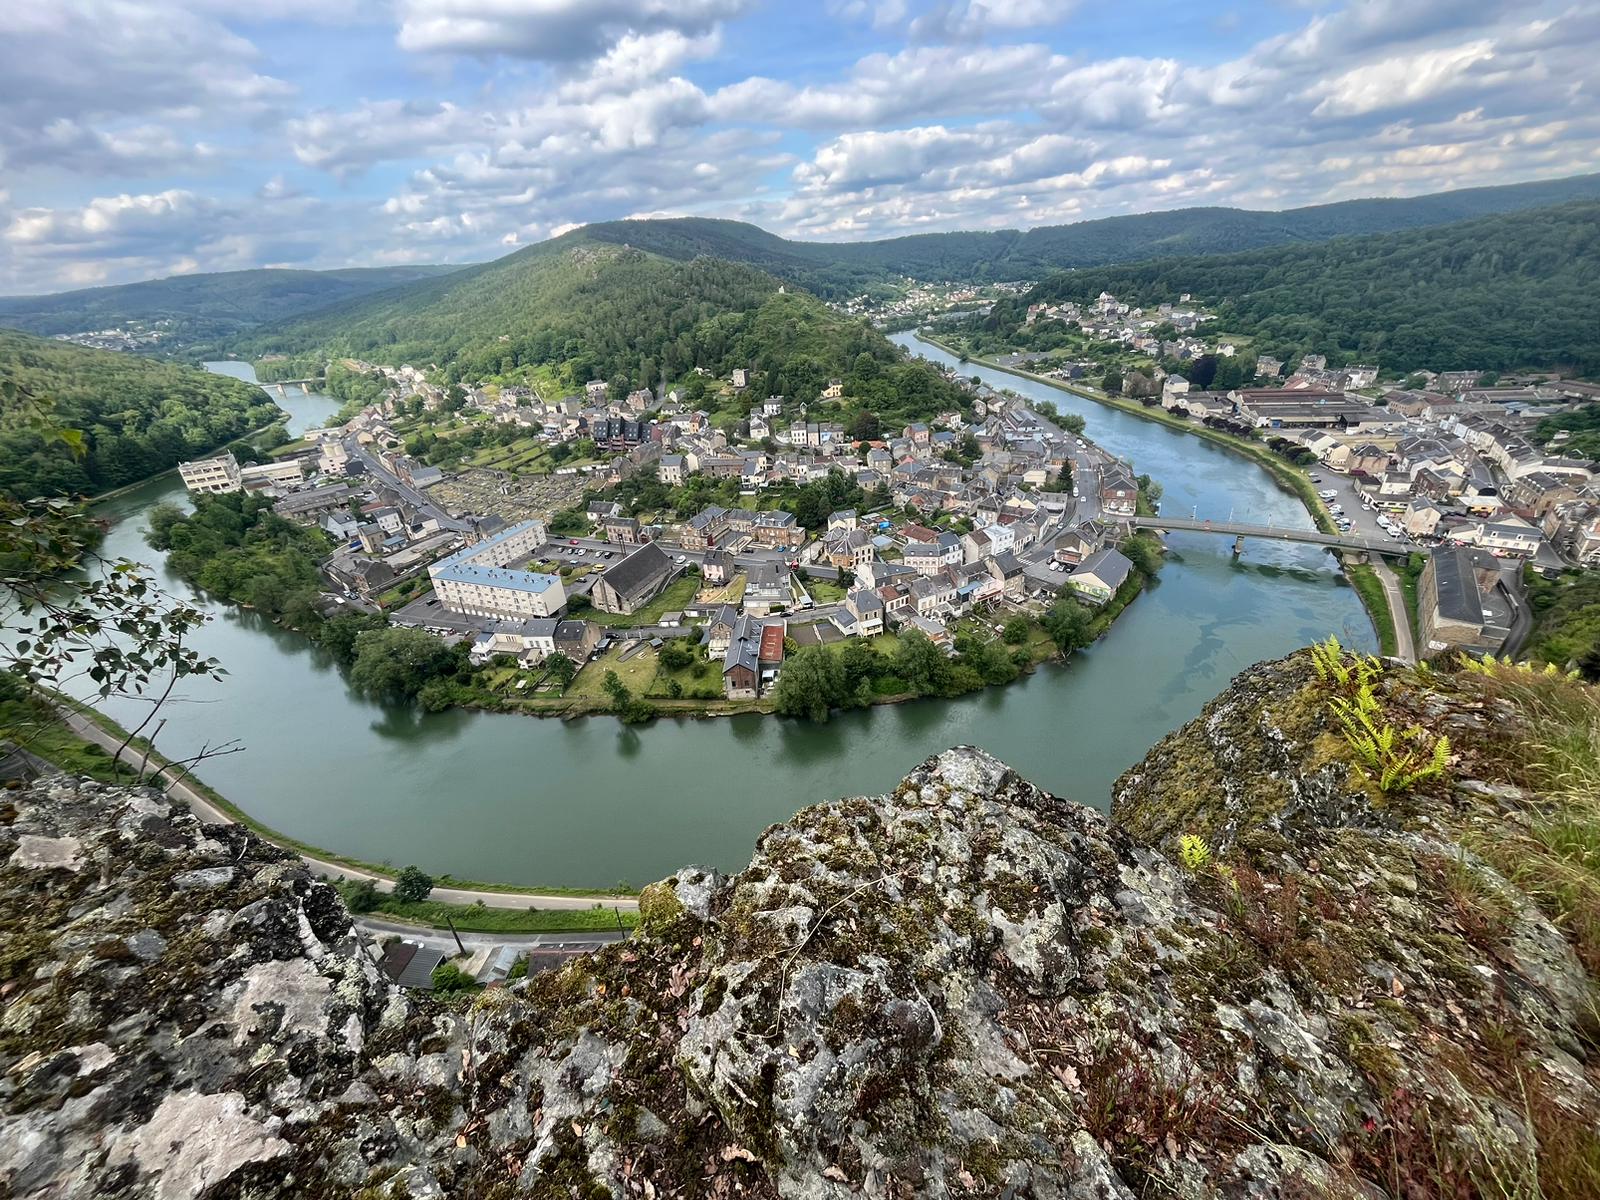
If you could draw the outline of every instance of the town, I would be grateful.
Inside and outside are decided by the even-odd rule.
[[[1308,353],[1292,364],[1251,350],[1242,339],[1203,335],[1214,317],[1186,293],[1148,310],[1103,292],[1092,303],[1029,304],[1023,326],[1034,330],[1054,322],[1069,330],[1072,348],[1093,348],[1094,358],[1073,360],[1071,351],[997,353],[986,362],[1058,382],[1098,399],[1125,398],[1208,429],[1261,442],[1288,463],[1311,470],[1327,515],[1342,535],[1399,540],[1416,548],[1405,581],[1421,658],[1451,647],[1491,654],[1517,651],[1529,629],[1524,568],[1552,576],[1566,569],[1600,567],[1600,503],[1591,456],[1565,452],[1570,432],[1541,425],[1600,401],[1600,385],[1541,374],[1513,377],[1478,370],[1418,371],[1386,381],[1372,364],[1330,366],[1326,355]],[[966,347],[962,336],[940,331],[956,347]]]
[[[449,391],[417,369],[360,366],[385,380],[386,394],[338,428],[316,431],[261,463],[242,465],[230,454],[182,464],[180,474],[192,495],[248,491],[271,495],[280,517],[326,531],[336,547],[321,566],[335,604],[471,643],[473,660],[534,671],[557,656],[579,668],[578,691],[609,672],[636,683],[645,663],[662,676],[685,665],[673,643],[695,648],[691,673],[661,683],[664,698],[754,702],[772,693],[789,649],[864,638],[886,651],[914,632],[952,656],[963,630],[995,642],[1013,617],[1036,621],[1061,592],[1092,613],[1137,588],[1136,558],[1153,570],[1147,543],[1129,523],[1141,509],[1141,484],[1130,468],[1081,437],[1082,420],[1037,411],[1014,396],[966,383],[971,412],[951,411],[876,438],[857,439],[784,397],[750,398],[748,417],[729,431],[672,392],[613,395],[604,381],[550,404],[523,388],[466,387],[452,416]],[[505,467],[470,467],[448,474],[405,453],[418,425],[438,420],[530,431],[541,456],[567,449],[563,464],[531,478]],[[719,498],[678,519],[669,504],[632,516],[614,495],[680,498],[698,488]],[[720,385],[737,396],[748,387],[747,373],[738,369]],[[518,688],[537,694],[546,672],[517,677]],[[818,400],[840,394],[834,381]]]

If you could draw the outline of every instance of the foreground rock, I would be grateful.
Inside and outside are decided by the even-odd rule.
[[[1592,981],[1561,931],[1460,843],[1461,832],[1532,801],[1500,779],[1471,779],[1473,722],[1487,736],[1503,728],[1457,698],[1435,701],[1435,722],[1455,724],[1459,769],[1407,805],[1375,804],[1328,748],[1303,661],[1257,667],[1118,785],[1116,819],[1039,791],[982,751],[956,748],[921,765],[892,795],[823,804],[764,834],[749,869],[730,879],[691,869],[646,891],[637,938],[561,971],[449,1006],[384,984],[334,891],[242,828],[206,828],[151,794],[57,779],[0,798],[0,1195],[161,1197],[386,1196],[1391,1196],[1484,1194],[1497,1179],[1507,1195],[1560,1194],[1549,1156],[1598,1153]]]

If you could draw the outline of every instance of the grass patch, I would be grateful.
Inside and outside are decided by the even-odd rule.
[[[39,700],[24,697],[0,702],[0,740],[8,741],[50,762],[66,773],[84,775],[103,782],[116,782],[116,773],[111,755],[96,744],[84,740],[69,729],[52,707]],[[123,768],[123,780],[127,781],[132,775],[128,767]]]
[[[834,581],[814,578],[805,580],[803,585],[817,604],[825,604],[836,603],[844,600],[847,594],[847,589],[842,585]]]
[[[1600,982],[1600,691],[1573,679],[1506,664],[1488,664],[1475,670],[1489,694],[1508,703],[1536,733],[1532,738],[1509,739],[1506,748],[1519,757],[1531,783],[1545,795],[1546,804],[1527,825],[1502,823],[1472,846],[1524,892],[1569,937],[1590,975]]]
[[[583,667],[566,690],[567,698],[581,698],[608,704],[610,700],[602,684],[608,671],[615,671],[622,682],[637,696],[647,695],[659,669],[658,656],[653,649],[647,648],[631,656],[625,662],[621,658],[622,651],[637,644],[631,641],[611,645],[606,652]]]
[[[376,904],[367,915],[428,927],[443,928],[450,922],[461,932],[508,933],[611,932],[633,928],[637,923],[637,912],[601,906],[587,909],[524,909],[450,904],[430,899],[412,902],[401,901],[388,894],[379,893]],[[339,881],[334,884],[349,903],[359,887],[355,882]]]
[[[1345,567],[1345,574],[1371,616],[1378,636],[1380,654],[1391,655],[1396,654],[1398,644],[1392,615],[1386,592],[1374,568],[1370,565],[1349,563]]]

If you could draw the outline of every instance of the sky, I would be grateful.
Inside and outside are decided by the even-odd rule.
[[[1362,196],[1401,195],[1600,171],[1600,0],[1349,0],[1096,0],[182,0],[51,0],[0,4],[0,294],[42,292],[199,271],[483,261],[590,221],[658,214],[742,218],[789,237],[844,241],[950,229],[1017,228],[1198,204],[1280,208]]]

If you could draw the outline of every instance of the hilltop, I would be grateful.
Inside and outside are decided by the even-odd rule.
[[[612,381],[617,392],[683,381],[697,368],[724,379],[737,366],[757,372],[751,392],[815,396],[831,378],[848,376],[862,358],[894,368],[950,408],[958,402],[953,390],[926,364],[910,363],[870,324],[838,314],[811,295],[792,290],[770,274],[749,265],[704,257],[683,261],[576,235],[527,248],[504,258],[263,329],[245,345],[249,352],[361,359],[389,364],[437,364],[449,380],[530,380],[572,390],[593,379]]]
[[[1111,818],[1035,788],[981,750],[960,747],[926,761],[890,794],[823,803],[764,833],[749,867],[731,878],[689,867],[640,895],[641,929],[627,942],[514,985],[452,1000],[399,991],[381,976],[333,888],[240,826],[205,827],[155,794],[57,778],[7,792],[0,829],[0,918],[13,933],[0,958],[7,1013],[0,1039],[0,1186],[13,1195],[168,1197],[967,1197],[1453,1197],[1486,1194],[1580,1200],[1600,1192],[1600,1026],[1595,1005],[1600,919],[1593,859],[1596,698],[1583,684],[1506,669],[1421,672],[1306,654],[1254,667],[1118,783]],[[1340,704],[1427,734],[1403,734],[1402,748],[1449,736],[1439,768],[1399,783],[1339,731]]]
[[[1600,197],[1600,174],[1557,180],[1454,191],[1401,199],[1363,199],[1278,211],[1256,211],[1223,207],[1177,209],[1018,230],[921,234],[874,241],[835,243],[788,240],[741,221],[694,218],[636,220],[593,223],[566,237],[625,244],[680,260],[704,255],[751,264],[831,299],[859,294],[888,279],[906,275],[925,280],[1008,281],[1035,279],[1054,271],[1178,255],[1224,254],[1257,248],[1440,225],[1484,215],[1552,205],[1575,199]]]
[[[44,437],[9,407],[0,423],[0,493],[22,498],[95,494],[144,479],[276,421],[282,414],[261,389],[242,381],[175,364],[0,330],[0,383],[14,383],[50,406],[48,415],[55,424],[82,432],[85,452],[80,459]]]
[[[0,298],[0,325],[47,336],[167,322],[170,340],[181,343],[224,338],[259,325],[457,269],[445,266],[402,266],[332,270],[262,269],[186,275],[45,295]]]
[[[1600,301],[1591,282],[1600,272],[1600,200],[1589,200],[1422,229],[1212,256],[1174,257],[1053,274],[1024,297],[1002,299],[974,328],[1006,338],[1022,327],[1029,304],[1091,301],[1104,290],[1129,303],[1155,305],[1188,292],[1217,316],[1218,327],[1252,340],[1252,350],[1292,361],[1307,352],[1324,353],[1332,363],[1369,362],[1391,371],[1541,367],[1590,374],[1600,371]]]

